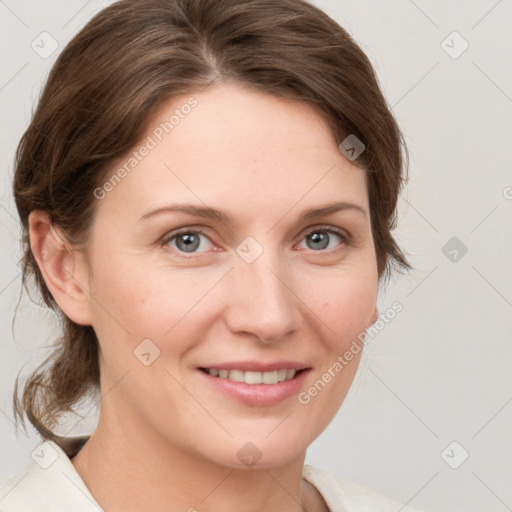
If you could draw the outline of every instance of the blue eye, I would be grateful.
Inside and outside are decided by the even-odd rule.
[[[188,253],[200,253],[209,251],[208,244],[212,245],[212,243],[206,234],[201,229],[183,229],[168,236],[164,242],[164,244],[183,254]],[[350,242],[350,238],[348,234],[338,229],[330,228],[317,227],[309,230],[304,236],[302,240],[306,241],[307,247],[315,252],[325,251]],[[333,239],[333,235],[339,239],[339,242],[330,247]],[[205,243],[202,239],[207,240],[205,249]]]
[[[197,251],[198,248],[205,244],[201,244],[201,236],[209,240],[207,236],[200,230],[183,230],[183,231],[175,233],[167,239],[166,244],[172,246],[178,250],[178,251],[186,253],[202,252],[204,251]]]
[[[343,242],[348,242],[348,237],[340,230],[329,228],[313,228],[307,232],[304,238],[306,240],[306,244],[309,240],[308,248],[309,248],[315,251],[322,251],[328,247],[332,239],[332,235],[334,235]],[[330,247],[331,249],[334,247]]]

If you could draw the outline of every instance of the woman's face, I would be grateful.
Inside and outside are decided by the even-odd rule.
[[[371,229],[365,172],[343,157],[321,117],[305,105],[227,84],[193,95],[176,98],[157,113],[139,145],[112,168],[110,184],[96,190],[97,206],[89,248],[88,278],[90,321],[100,341],[102,392],[111,396],[102,402],[102,414],[111,419],[110,428],[146,435],[219,464],[234,467],[250,466],[259,456],[258,467],[273,467],[299,458],[335,415],[352,382],[361,354],[352,344],[376,318],[378,275]],[[351,204],[316,216],[311,212],[338,203]],[[226,370],[217,377],[200,368],[219,369]],[[272,384],[294,373],[293,379]],[[353,358],[343,357],[349,349]]]

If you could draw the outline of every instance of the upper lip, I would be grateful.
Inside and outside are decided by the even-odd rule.
[[[217,369],[221,370],[223,369],[228,370],[237,369],[245,371],[249,371],[268,372],[283,369],[294,369],[297,371],[310,368],[308,365],[297,361],[284,360],[266,363],[262,363],[261,361],[240,361],[220,363],[213,363],[206,366],[200,366],[199,368]]]

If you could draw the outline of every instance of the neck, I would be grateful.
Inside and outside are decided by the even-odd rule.
[[[275,512],[285,510],[291,512],[311,512],[324,509],[321,498],[312,485],[302,480],[302,470],[306,453],[282,466],[265,469],[240,469],[218,464],[199,455],[183,449],[162,436],[136,417],[126,422],[126,415],[111,413],[108,408],[102,407],[97,429],[77,455],[72,458],[72,463],[101,507],[110,512],[150,510],[156,512],[174,510],[193,512],[199,511],[248,512]],[[118,418],[124,418],[122,426]]]

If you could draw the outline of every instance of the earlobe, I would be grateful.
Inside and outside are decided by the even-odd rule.
[[[89,294],[85,287],[87,283],[85,263],[79,252],[72,247],[61,228],[53,226],[47,212],[35,210],[29,214],[29,233],[32,252],[48,289],[64,314],[77,324],[90,325]]]

